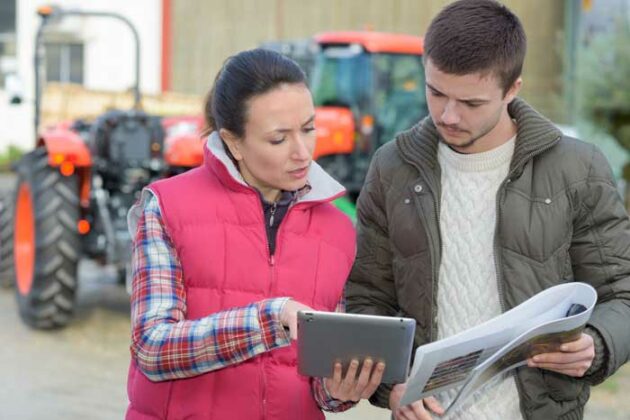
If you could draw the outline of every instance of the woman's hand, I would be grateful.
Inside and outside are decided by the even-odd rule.
[[[309,311],[313,309],[309,307],[290,298],[285,304],[282,311],[280,315],[280,321],[283,326],[289,328],[291,340],[297,340],[297,311]]]
[[[357,402],[361,399],[369,398],[375,391],[381,382],[383,374],[385,368],[385,364],[381,362],[375,364],[371,359],[367,358],[363,363],[362,368],[357,378],[357,372],[359,364],[358,360],[352,360],[344,378],[342,378],[342,367],[341,363],[336,363],[334,367],[333,378],[324,378],[325,386],[331,397],[344,402],[349,401]]]
[[[433,397],[429,397],[422,400],[416,401],[408,405],[400,407],[400,400],[401,400],[406,388],[406,384],[398,384],[393,387],[389,401],[393,415],[395,420],[428,420],[432,419],[431,411],[432,412],[439,415],[444,415],[444,410],[437,400]]]

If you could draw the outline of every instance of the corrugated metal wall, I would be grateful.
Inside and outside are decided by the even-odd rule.
[[[266,40],[305,38],[323,30],[353,30],[368,29],[422,35],[434,15],[449,1],[445,0],[192,0],[172,0],[173,45],[172,88],[177,91],[203,94],[210,86],[218,69],[225,58],[238,51],[255,47]],[[513,0],[505,2],[522,20],[528,36],[529,48],[524,71],[524,87],[522,96],[551,118],[560,121],[564,116],[562,109],[562,66],[564,50],[563,21],[563,2],[544,0]]]

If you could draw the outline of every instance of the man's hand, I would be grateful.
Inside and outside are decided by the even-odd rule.
[[[435,398],[431,397],[420,400],[406,406],[400,407],[400,401],[406,389],[406,384],[398,384],[394,386],[390,395],[389,404],[395,420],[428,420],[432,419],[431,411],[432,412],[439,415],[444,415],[444,410],[440,404]]]
[[[283,326],[289,328],[290,332],[290,336],[292,340],[297,340],[297,311],[308,311],[313,309],[301,303],[295,301],[290,298],[285,304],[280,315],[280,321]]]
[[[582,377],[590,367],[594,359],[595,354],[593,338],[589,334],[582,333],[579,339],[568,343],[562,344],[559,352],[545,353],[537,355],[532,358],[528,359],[528,366],[549,370],[570,376],[577,377]]]
[[[333,378],[324,378],[325,386],[331,397],[344,402],[349,401],[357,402],[361,399],[369,398],[375,391],[381,382],[385,367],[384,363],[380,362],[375,365],[371,359],[368,358],[364,360],[363,365],[358,377],[357,372],[359,364],[358,360],[352,360],[344,378],[342,378],[342,367],[341,363],[336,363],[334,367]]]

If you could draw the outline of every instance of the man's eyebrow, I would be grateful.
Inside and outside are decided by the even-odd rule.
[[[465,103],[485,103],[489,102],[489,100],[484,98],[469,98],[465,99],[457,99],[457,101]],[[444,93],[430,84],[425,82],[428,88],[437,93],[444,95]]]

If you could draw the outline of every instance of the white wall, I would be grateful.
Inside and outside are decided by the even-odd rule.
[[[113,12],[123,15],[135,25],[140,37],[141,45],[141,90],[145,93],[156,93],[160,91],[161,71],[161,0],[57,0],[53,1],[37,0],[17,0],[17,61],[18,73],[24,88],[24,102],[20,105],[9,105],[5,93],[0,90],[0,152],[4,151],[10,143],[26,149],[33,147],[35,136],[33,125],[34,78],[33,65],[33,44],[40,19],[35,10],[41,5],[53,3],[61,7],[86,10]],[[133,86],[135,51],[131,31],[121,22],[107,18],[92,18],[68,17],[60,23],[50,27],[48,32],[61,32],[72,35],[84,43],[84,83],[88,88],[110,90],[126,90]]]

